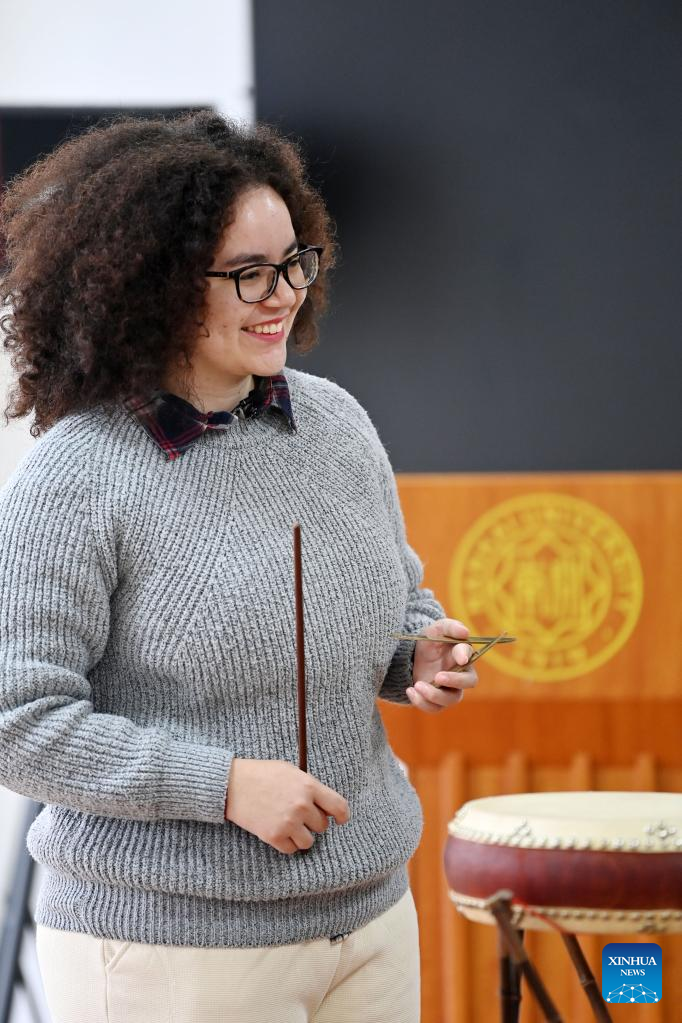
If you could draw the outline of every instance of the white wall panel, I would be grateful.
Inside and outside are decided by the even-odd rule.
[[[214,105],[222,112],[241,119],[253,119],[253,52],[251,0],[227,0],[193,8],[178,0],[116,0],[112,3],[63,0],[57,4],[43,0],[4,0],[1,7],[2,31],[0,78],[0,105],[61,106]]]

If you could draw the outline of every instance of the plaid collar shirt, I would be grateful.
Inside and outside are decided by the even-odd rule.
[[[270,377],[254,377],[255,387],[232,411],[200,412],[191,403],[172,393],[158,390],[150,396],[129,398],[124,403],[126,408],[134,414],[148,434],[165,454],[168,460],[178,459],[207,429],[228,430],[235,422],[252,418],[272,409],[286,418],[290,431],[296,429],[287,382],[284,374]]]

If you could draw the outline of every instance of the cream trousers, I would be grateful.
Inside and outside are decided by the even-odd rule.
[[[47,1002],[55,1023],[286,1023],[419,1023],[419,956],[417,915],[410,890],[393,907],[360,929],[335,942],[327,938],[280,946],[257,948],[204,948],[156,945],[105,939],[38,926],[37,951]]]

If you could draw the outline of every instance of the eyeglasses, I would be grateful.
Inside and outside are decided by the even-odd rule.
[[[319,259],[324,247],[306,246],[279,264],[266,263],[249,265],[229,272],[211,270],[205,271],[205,276],[234,280],[239,299],[247,303],[258,303],[270,297],[276,289],[281,272],[289,286],[296,290],[305,289],[315,281],[319,271]]]

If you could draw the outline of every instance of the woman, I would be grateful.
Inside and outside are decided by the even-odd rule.
[[[407,1021],[418,1019],[418,937],[406,866],[421,837],[418,799],[389,748],[375,702],[379,697],[433,713],[455,703],[476,682],[468,645],[391,640],[395,631],[466,639],[467,633],[421,585],[421,563],[408,546],[388,457],[367,414],[348,393],[331,381],[285,367],[288,337],[302,351],[314,344],[334,249],[329,220],[293,146],[268,128],[248,129],[205,111],[171,120],[122,120],[91,131],[48,156],[8,190],[3,213],[9,268],[3,282],[6,340],[18,376],[9,415],[35,414],[37,442],[0,494],[0,782],[47,805],[29,831],[28,849],[45,870],[36,914],[40,965],[55,1021]],[[295,520],[303,526],[309,773],[297,769],[295,633],[291,534]]]

